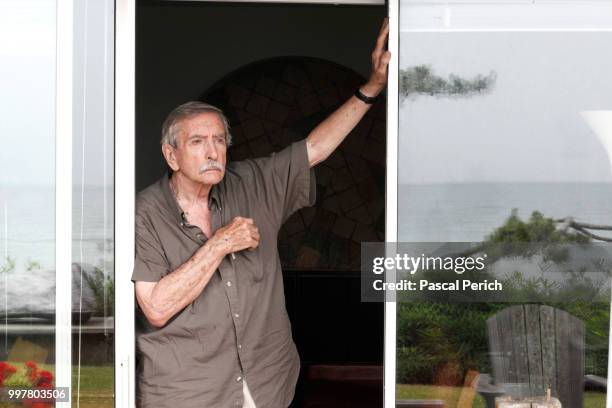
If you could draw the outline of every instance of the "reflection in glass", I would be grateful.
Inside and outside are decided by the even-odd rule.
[[[6,40],[0,41],[0,134],[2,142],[0,184],[0,306],[2,325],[0,336],[0,387],[45,387],[54,383],[55,342],[55,132],[56,2],[51,0],[25,0],[0,3],[0,37]]]
[[[75,10],[76,20],[75,58],[78,62],[74,74],[75,99],[73,145],[72,261],[73,273],[73,366],[72,399],[74,406],[104,408],[114,407],[114,211],[114,183],[113,160],[114,154],[113,127],[113,14],[113,1],[88,0],[77,2]]]
[[[611,167],[612,169],[612,111],[584,111],[580,113],[589,125],[604,147],[609,157]]]
[[[427,16],[440,12],[440,7],[420,5],[400,1],[400,63],[398,241],[416,242],[569,240],[595,242],[612,238],[612,175],[607,137],[595,136],[598,126],[585,114],[593,132],[580,114],[584,110],[612,108],[612,58],[605,51],[612,40],[612,32],[493,30],[489,23],[499,20],[501,28],[509,28],[512,22],[503,16],[532,12],[529,6],[469,4],[471,15],[459,6],[457,13],[447,12],[447,26],[459,21],[464,31],[425,28]],[[606,394],[602,383],[607,377],[609,304],[602,302],[547,302],[545,297],[540,306],[504,303],[397,303],[397,399],[408,405],[420,399],[447,406],[495,406],[497,397],[508,396],[522,400],[544,397],[547,389],[565,406],[605,406]],[[568,352],[549,355],[546,338],[555,342],[556,352],[566,347]],[[585,17],[578,4],[571,3],[570,9]],[[470,20],[479,26],[479,30],[469,31]],[[487,19],[487,10],[495,9],[495,18]],[[567,370],[561,366],[568,361],[576,365]],[[555,374],[546,370],[553,364],[557,364]],[[513,326],[514,317],[525,326]],[[570,14],[556,21],[571,21]],[[593,230],[584,226],[605,227]],[[550,329],[551,335],[539,336]],[[505,405],[503,397],[496,402]]]
[[[0,386],[19,388],[43,388],[55,385],[56,361],[55,353],[56,317],[55,305],[56,195],[55,164],[56,142],[55,132],[56,98],[56,2],[52,0],[20,0],[0,3],[0,36],[11,41],[0,41],[0,134],[2,138],[0,184],[0,305],[2,324],[0,339]],[[73,367],[72,401],[76,406],[113,407],[114,350],[113,167],[113,81],[113,1],[75,2],[75,37],[73,159],[73,250],[72,275]]]

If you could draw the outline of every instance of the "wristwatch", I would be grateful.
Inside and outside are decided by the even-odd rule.
[[[355,91],[355,96],[362,101],[367,104],[372,104],[376,101],[377,97],[371,97],[366,95],[361,92],[360,88],[357,88],[356,93]]]

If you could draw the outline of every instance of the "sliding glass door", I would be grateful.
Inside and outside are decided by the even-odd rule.
[[[610,133],[612,108],[612,58],[609,49],[612,39],[612,4],[602,1],[481,2],[399,0],[399,60],[397,69],[398,103],[397,242],[424,243],[532,244],[558,242],[608,248],[612,239],[612,141]],[[593,296],[588,300],[558,299],[548,285],[560,287],[565,283],[545,275],[544,263],[538,263],[542,275],[530,280],[515,274],[514,290],[536,297],[529,302],[490,302],[473,298],[471,302],[412,302],[409,295],[395,305],[396,333],[396,403],[403,407],[425,404],[440,406],[499,406],[547,396],[567,407],[604,407],[606,402],[610,311],[609,292],[583,282]]]
[[[114,211],[113,137],[114,5],[112,1],[20,0],[0,3],[0,34],[4,40],[0,44],[0,131],[3,148],[1,152],[0,199],[1,222],[0,305],[2,323],[0,368],[1,406],[22,406],[24,396],[10,398],[9,389],[34,389],[39,397],[42,390],[58,387],[54,394],[55,406],[114,407]],[[42,401],[38,406],[54,406],[51,401]]]

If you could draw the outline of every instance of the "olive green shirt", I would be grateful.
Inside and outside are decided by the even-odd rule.
[[[292,401],[300,367],[299,357],[292,338],[290,322],[286,310],[281,266],[277,246],[277,234],[284,221],[299,208],[314,205],[316,197],[314,170],[309,167],[305,140],[301,140],[270,156],[229,163],[223,180],[211,188],[209,195],[213,232],[237,216],[252,218],[260,231],[260,243],[256,250],[235,252],[236,259],[226,256],[200,295],[188,306],[172,318],[164,327],[156,328],[148,323],[141,310],[137,311],[139,327],[137,331],[138,373],[138,402],[140,407],[179,408],[243,407],[243,381],[245,377],[257,408],[287,407]],[[132,281],[157,281],[183,264],[206,242],[207,238],[200,228],[187,223],[169,187],[169,178],[166,174],[162,179],[138,193],[136,208],[136,252]]]

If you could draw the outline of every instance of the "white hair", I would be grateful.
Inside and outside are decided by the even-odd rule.
[[[216,113],[222,121],[224,128],[226,141],[226,145],[229,147],[232,141],[232,137],[229,128],[229,123],[222,110],[212,105],[203,102],[195,101],[190,101],[175,108],[166,118],[162,126],[162,131],[161,144],[169,144],[176,148],[177,146],[177,136],[179,128],[179,124],[182,120],[204,113]]]

